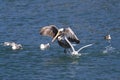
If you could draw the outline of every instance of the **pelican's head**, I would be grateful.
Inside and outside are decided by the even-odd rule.
[[[63,34],[64,30],[64,28],[60,28],[55,36],[52,40],[53,43],[58,37],[59,36]]]

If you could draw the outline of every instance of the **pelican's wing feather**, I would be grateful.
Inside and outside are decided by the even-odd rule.
[[[66,27],[64,32],[65,36],[70,40],[68,41],[79,43],[80,42],[78,38],[70,27],[67,28]]]
[[[49,25],[51,26],[46,26],[40,29],[40,35],[53,37],[57,34],[58,30],[56,26],[54,25]]]

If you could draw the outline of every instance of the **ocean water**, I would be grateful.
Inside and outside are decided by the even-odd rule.
[[[68,0],[59,0],[61,1],[55,0],[0,0],[0,80],[120,80],[120,44],[119,46],[120,38],[120,0],[72,0],[74,1]],[[79,52],[83,55],[77,57],[64,54],[63,49],[55,42],[52,44],[50,44],[50,48],[46,50],[40,50],[39,45],[45,43],[51,42],[51,37],[46,37],[39,35],[39,30],[43,27],[51,24],[55,25],[59,28],[64,27],[71,27],[80,40],[80,44],[75,47],[76,50],[81,47],[88,44],[95,43],[93,46],[86,48]],[[2,42],[11,41],[22,44],[23,48],[22,50],[13,50],[9,47],[3,46]],[[103,39],[106,34],[110,34],[112,38],[110,42]]]

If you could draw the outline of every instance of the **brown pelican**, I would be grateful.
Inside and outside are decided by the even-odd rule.
[[[65,48],[65,52],[67,48],[71,48],[71,47],[67,41],[65,40],[65,36],[70,42],[74,42],[78,44],[79,42],[80,44],[80,41],[70,27],[66,28],[62,28],[58,29],[55,25],[48,25],[50,26],[46,26],[40,29],[40,35],[47,36],[51,36],[53,38],[52,41],[53,43],[57,38],[58,43],[61,47]]]

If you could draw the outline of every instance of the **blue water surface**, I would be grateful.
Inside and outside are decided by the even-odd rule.
[[[120,0],[59,0],[4,0],[0,0],[0,80],[120,80],[120,44],[119,46],[120,40]],[[80,40],[80,44],[75,47],[77,49],[83,46],[91,43],[95,43],[94,45],[85,49],[80,52],[82,55],[79,57],[75,57],[68,55],[64,54],[63,49],[55,42],[51,44],[49,49],[44,51],[40,50],[39,45],[42,43],[46,43],[51,42],[51,37],[44,37],[39,34],[39,29],[43,27],[48,25],[55,25],[59,28],[64,27],[64,28],[69,27],[73,30]],[[3,46],[2,43],[8,41],[12,41],[23,45],[23,50],[13,50],[9,47]],[[104,35],[110,34],[112,38],[110,43],[104,39]],[[109,49],[105,48],[110,45]]]

